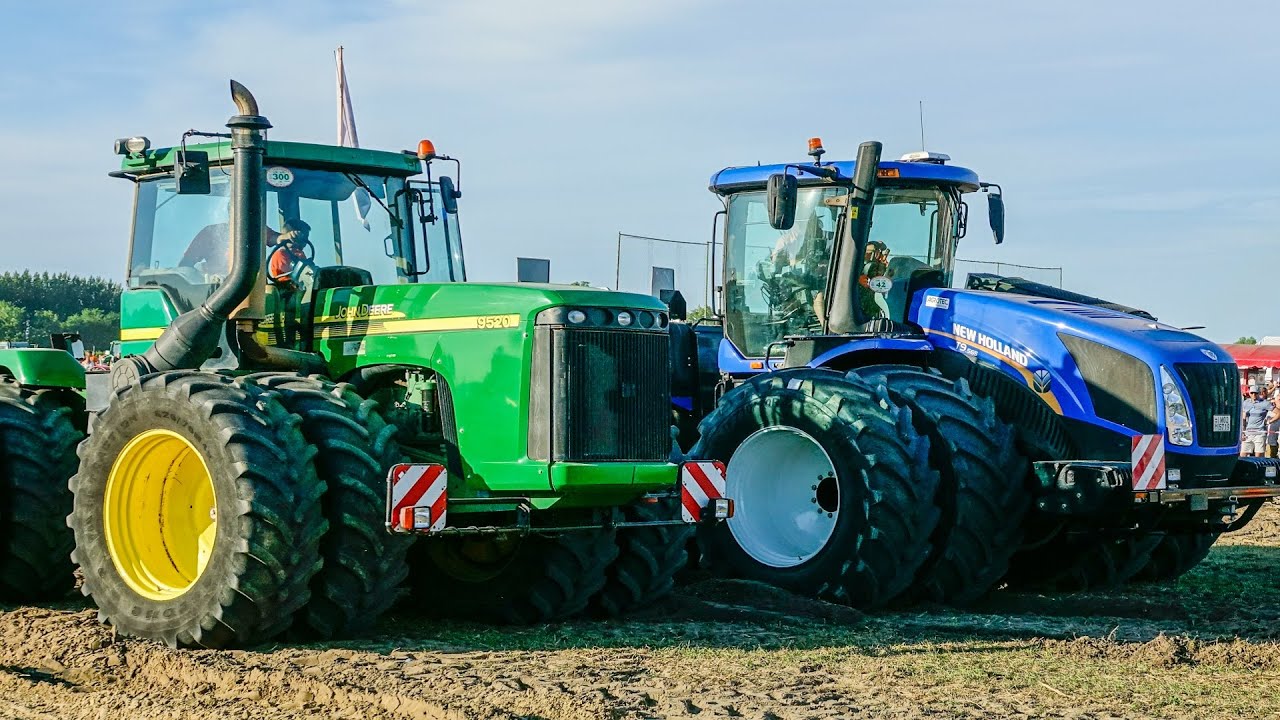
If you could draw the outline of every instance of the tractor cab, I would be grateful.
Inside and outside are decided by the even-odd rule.
[[[865,236],[859,251],[851,234],[843,263],[836,257],[838,240],[858,218],[858,204],[851,201],[857,162],[821,163],[821,140],[810,141],[814,163],[727,168],[712,177],[711,189],[725,201],[727,218],[724,236],[724,324],[726,339],[743,359],[763,358],[788,337],[836,335],[829,323],[833,292],[842,293],[841,275],[849,274],[851,293],[843,290],[853,308],[858,332],[909,332],[910,301],[921,289],[950,287],[957,243],[965,235],[967,212],[964,194],[987,189],[973,171],[947,164],[948,156],[932,153],[910,153],[896,162],[877,162],[870,208],[862,212]],[[1002,203],[999,193],[992,193],[993,204]],[[1002,205],[991,217],[1003,219]]]
[[[266,248],[266,317],[262,325],[275,345],[302,346],[296,330],[320,292],[328,289],[421,282],[453,282],[466,280],[456,203],[459,194],[451,177],[430,178],[430,160],[440,158],[425,140],[419,154],[390,152],[268,141],[264,163],[265,216],[261,225]],[[126,354],[147,346],[175,316],[199,306],[222,284],[231,264],[230,224],[232,199],[231,152],[224,142],[149,151],[145,139],[136,138],[131,153],[125,141],[123,170],[112,174],[133,180],[137,186],[122,328]],[[420,173],[426,159],[427,180],[410,180]],[[294,338],[281,335],[287,326]]]

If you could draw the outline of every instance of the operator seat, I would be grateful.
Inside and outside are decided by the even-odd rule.
[[[312,289],[316,291],[327,289],[365,286],[374,284],[371,273],[368,269],[351,266],[337,265],[317,268]]]
[[[890,259],[886,273],[893,281],[893,285],[886,297],[889,307],[895,316],[892,320],[901,322],[906,320],[910,302],[917,293],[930,288],[945,287],[944,275],[940,269],[909,256],[901,256]]]

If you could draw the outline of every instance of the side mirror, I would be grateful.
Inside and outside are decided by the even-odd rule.
[[[211,193],[210,176],[208,153],[203,151],[178,151],[174,166],[175,190],[178,195],[194,194],[201,194],[206,195]]]
[[[1005,233],[1005,208],[1001,189],[997,186],[990,186],[995,188],[995,192],[989,192],[988,197],[988,213],[990,226],[994,236],[995,244],[1000,244],[1003,242]]]
[[[778,230],[788,230],[793,226],[796,212],[798,181],[795,176],[787,174],[774,174],[769,177],[767,184],[767,209],[771,227]]]
[[[678,290],[664,289],[659,292],[659,299],[668,306],[670,320],[685,321],[687,317],[687,304],[682,294]]]
[[[461,197],[461,193],[457,190],[452,179],[446,175],[439,178],[439,185],[441,198],[444,211],[450,215],[457,215],[457,200]]]

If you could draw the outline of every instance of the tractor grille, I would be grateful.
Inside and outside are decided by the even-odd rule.
[[[667,332],[633,330],[542,327],[535,329],[533,381],[531,385],[529,452],[532,459],[583,462],[618,461],[664,461],[671,453],[671,405],[670,401],[668,339]]]
[[[1105,345],[1079,337],[1059,332],[1058,336],[1068,349],[1089,392],[1089,396],[1097,416],[1144,434],[1154,434],[1158,428],[1156,413],[1156,387],[1152,369],[1140,359]]]
[[[1198,442],[1201,447],[1227,447],[1238,443],[1240,430],[1241,400],[1238,383],[1238,369],[1234,363],[1183,363],[1174,365],[1188,391],[1188,400],[1194,419]],[[1214,432],[1214,415],[1228,417],[1229,429]]]

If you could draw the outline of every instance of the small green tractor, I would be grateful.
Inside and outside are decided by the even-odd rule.
[[[558,286],[466,283],[453,177],[432,177],[433,163],[456,163],[424,140],[416,152],[389,152],[265,140],[269,123],[246,88],[234,82],[230,134],[189,132],[177,147],[153,150],[145,137],[117,141],[123,167],[112,174],[136,185],[126,291],[122,294],[121,358],[112,370],[105,408],[82,408],[83,373],[60,351],[14,351],[0,405],[7,475],[0,598],[23,600],[66,592],[73,584],[72,558],[83,574],[81,589],[119,631],[176,645],[218,647],[259,643],[283,633],[302,638],[341,637],[369,630],[410,584],[409,603],[436,614],[509,622],[540,622],[589,610],[609,616],[648,602],[669,590],[693,525],[731,514],[719,463],[673,464],[667,379],[669,318],[664,305],[646,296]]]

